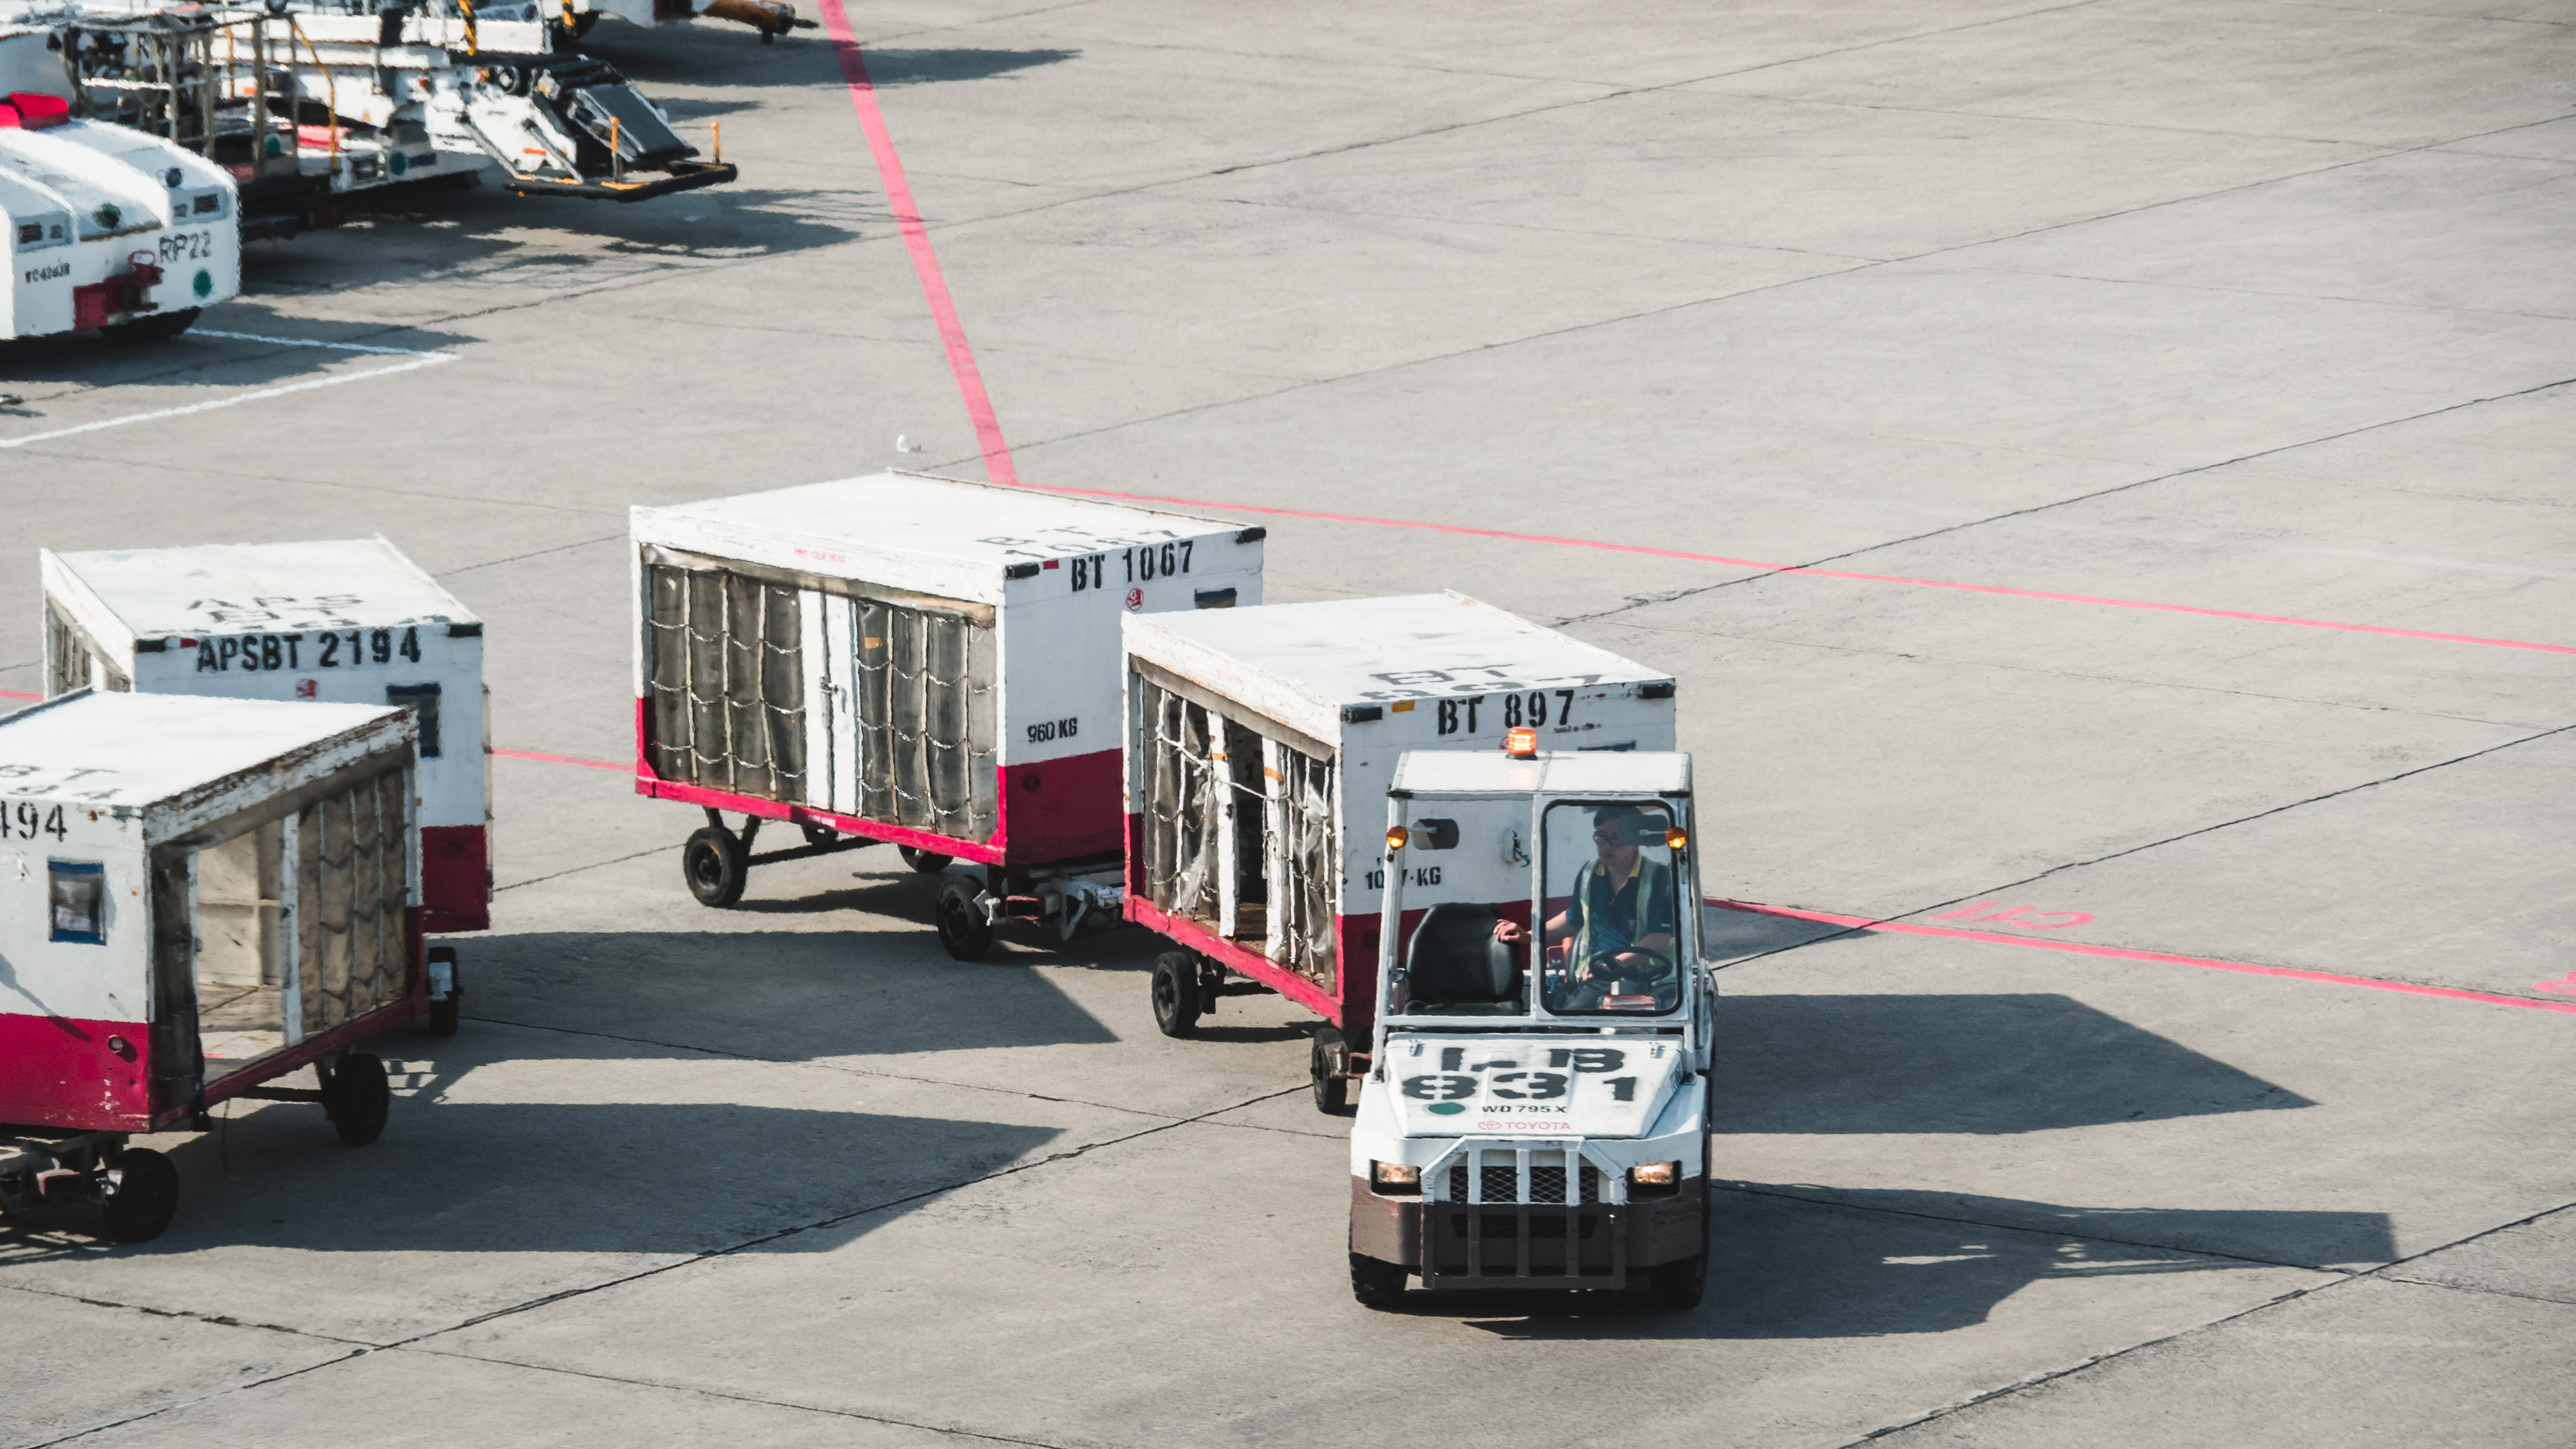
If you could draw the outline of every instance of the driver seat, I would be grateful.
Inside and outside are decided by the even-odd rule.
[[[1406,964],[1409,1010],[1435,1005],[1464,1014],[1497,1014],[1518,1010],[1523,974],[1513,947],[1492,939],[1501,912],[1492,905],[1446,903],[1430,908],[1417,928],[1407,950]]]

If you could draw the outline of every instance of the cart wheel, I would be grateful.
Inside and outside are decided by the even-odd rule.
[[[1158,956],[1154,962],[1151,981],[1151,998],[1156,1024],[1163,1034],[1177,1038],[1191,1035],[1202,1012],[1202,1000],[1199,993],[1199,962],[1194,953],[1173,950]]]
[[[899,854],[913,870],[925,874],[935,874],[946,869],[952,862],[952,857],[927,851],[908,845],[899,846]]]
[[[1310,1056],[1310,1074],[1314,1102],[1320,1112],[1337,1116],[1343,1114],[1347,1105],[1347,1047],[1339,1031],[1328,1026],[1315,1031]]]
[[[748,852],[740,837],[719,827],[706,827],[694,832],[683,846],[684,874],[692,895],[703,905],[716,909],[733,906],[742,896],[747,877]]]
[[[800,828],[803,838],[808,846],[822,846],[830,844],[840,839],[840,833],[828,825],[810,821],[800,822]]]
[[[1407,1271],[1401,1266],[1354,1253],[1349,1255],[1352,1291],[1355,1299],[1364,1306],[1376,1309],[1388,1309],[1398,1305],[1406,1289]]]
[[[377,1139],[386,1125],[390,1100],[390,1090],[383,1061],[372,1054],[348,1053],[331,1072],[322,1089],[326,1113],[346,1146],[365,1146]]]
[[[181,1186],[175,1168],[166,1156],[151,1149],[126,1149],[118,1159],[119,1179],[102,1208],[108,1235],[121,1242],[141,1242],[160,1237],[174,1216]]]
[[[1649,1290],[1651,1303],[1659,1309],[1681,1311],[1696,1308],[1703,1301],[1708,1257],[1704,1251],[1687,1259],[1655,1266],[1649,1270]]]
[[[995,930],[979,904],[981,889],[973,882],[960,877],[948,880],[942,887],[936,913],[936,927],[941,944],[953,958],[963,961],[978,961],[987,954],[994,940]]]

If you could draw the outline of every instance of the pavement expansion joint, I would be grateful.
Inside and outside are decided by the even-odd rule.
[[[461,1019],[525,1030],[631,1043],[690,1052],[727,1060],[820,1070],[877,1080],[898,1081],[1031,1100],[1080,1106],[1132,1116],[1157,1118],[1174,1125],[1199,1120],[1086,1099],[1053,1096],[990,1084],[872,1069],[843,1063],[792,1057],[760,1055],[690,1043],[573,1028],[494,1017],[473,1016]],[[1211,1110],[1230,1111],[1241,1103]]]
[[[1810,1196],[1742,1181],[1712,1179],[1712,1185],[1723,1191],[1830,1207],[1852,1212],[1958,1224],[2008,1232],[2042,1235],[2264,1267],[2295,1269],[2335,1275],[2339,1279],[2367,1276],[2362,1272],[2323,1265],[2275,1259],[2176,1244],[2127,1239],[2059,1228],[2045,1228],[1973,1217],[1849,1203],[1829,1196]],[[2329,1285],[2317,1284],[2304,1291]]]
[[[1204,1121],[1209,1117],[1308,1089],[1302,1084],[1217,1107],[1193,1117],[1168,1120],[1119,1136],[1027,1162],[1015,1163],[983,1174],[910,1192],[811,1222],[774,1230],[723,1248],[705,1250],[589,1285],[559,1290],[522,1303],[484,1312],[443,1328],[430,1330],[383,1347],[406,1348],[436,1337],[721,1258],[729,1257],[809,1232],[825,1230],[870,1215],[997,1180]]]
[[[640,1379],[557,1365],[423,1346],[401,1349],[471,1363],[499,1365],[605,1383],[690,1394],[716,1400],[777,1408],[911,1429],[981,1442],[1029,1446],[1033,1449],[1070,1449],[1051,1441],[988,1433],[953,1425],[943,1425],[781,1399],[729,1392],[704,1386],[653,1379]]]
[[[1638,608],[1690,598],[1734,586],[1799,573],[1950,534],[2093,501],[2156,484],[2208,472],[2486,404],[2528,396],[2575,384],[2576,377],[2546,382],[2500,394],[2468,399],[2415,413],[2385,419],[2220,460],[2187,467],[1877,543],[1792,565],[1777,565],[1734,578],[1627,602],[1614,608],[1558,619],[1557,628],[1617,617]]]
[[[345,1354],[317,1363],[288,1370],[247,1383],[231,1386],[217,1393],[204,1395],[95,1425],[31,1445],[26,1449],[45,1449],[155,1418],[217,1399],[231,1397],[359,1358],[380,1350],[359,1346]]]
[[[233,1316],[145,1305],[64,1292],[40,1286],[18,1283],[0,1283],[0,1290],[21,1292],[108,1310],[133,1312],[148,1316],[198,1322],[213,1326],[269,1332],[361,1348],[376,1347],[367,1341],[279,1324],[240,1319]],[[8,1262],[0,1260],[0,1273],[7,1272]]]

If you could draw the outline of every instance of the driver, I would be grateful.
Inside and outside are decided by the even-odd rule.
[[[1597,858],[1578,867],[1567,906],[1543,925],[1548,947],[1570,941],[1568,983],[1594,1006],[1616,981],[1659,992],[1674,974],[1671,953],[1676,933],[1674,876],[1670,865],[1645,858],[1635,839],[1648,822],[1632,805],[1608,805],[1593,811],[1593,837]],[[1505,944],[1518,944],[1530,934],[1525,927],[1508,919],[1497,922],[1493,938]]]

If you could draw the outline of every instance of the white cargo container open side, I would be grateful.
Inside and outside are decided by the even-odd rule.
[[[1100,867],[1108,896],[1092,889],[1086,904],[1113,906],[1121,833],[1119,620],[1126,615],[1219,610],[1259,604],[1263,529],[1133,507],[920,475],[893,472],[632,513],[637,791],[706,808],[711,822],[684,862],[701,901],[729,905],[747,865],[877,840],[904,845],[917,864],[957,860],[983,867],[984,886],[966,897],[977,919],[940,925],[951,951],[973,946],[998,914],[1055,919],[1058,893],[1040,883],[1086,861]],[[748,841],[763,818],[802,826],[808,846],[752,858]],[[722,825],[720,810],[749,816],[739,836]]]
[[[424,929],[432,934],[486,929],[492,890],[488,691],[483,682],[483,624],[470,610],[381,536],[369,539],[58,553],[39,551],[46,615],[47,694],[54,697],[83,688],[142,693],[406,707],[418,716]]]
[[[1668,751],[1675,746],[1675,678],[1456,593],[1273,606],[1227,615],[1178,615],[1125,621],[1127,914],[1215,967],[1251,978],[1320,1013],[1332,1026],[1319,1051],[1347,1070],[1362,1056],[1374,1012],[1384,860],[1382,805],[1400,756],[1410,750],[1500,750],[1509,729],[1534,728],[1542,751]],[[1436,863],[1408,886],[1404,933],[1431,907],[1459,896]],[[1186,1015],[1194,1019],[1214,974],[1173,984],[1157,965],[1157,1018],[1171,1031],[1174,985],[1196,991]]]
[[[424,1002],[419,946],[417,821],[412,812],[415,717],[392,708],[83,692],[0,719],[0,960],[0,1121],[75,1131],[142,1132],[165,1129],[222,1100],[417,1014]]]

